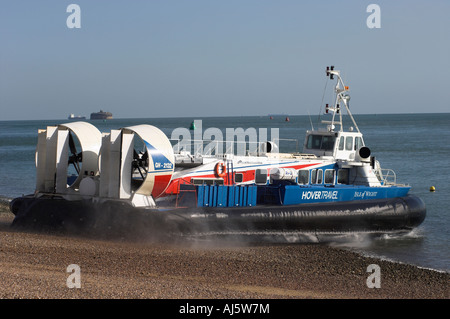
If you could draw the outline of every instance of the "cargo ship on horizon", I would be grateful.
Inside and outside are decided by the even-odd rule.
[[[102,110],[98,111],[100,112],[95,112],[91,113],[90,118],[92,120],[108,120],[113,118],[112,113],[110,112],[106,112]]]

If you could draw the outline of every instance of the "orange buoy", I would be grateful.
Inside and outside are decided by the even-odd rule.
[[[215,166],[214,172],[215,172],[216,177],[220,177],[222,178],[226,176],[226,164],[225,166],[224,162],[220,161]]]

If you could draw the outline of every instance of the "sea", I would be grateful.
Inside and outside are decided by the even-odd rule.
[[[400,235],[388,234],[374,238],[359,234],[349,234],[329,244],[338,246],[364,255],[446,272],[450,272],[450,143],[450,113],[442,114],[374,114],[354,115],[357,127],[351,121],[344,122],[344,129],[359,129],[363,134],[365,144],[380,163],[382,168],[395,170],[397,182],[411,185],[411,194],[419,196],[426,203],[427,213],[424,223],[409,233]],[[325,126],[321,122],[328,115],[297,115],[275,114],[262,116],[169,118],[132,118],[105,120],[86,120],[103,132],[139,124],[149,124],[158,127],[170,138],[175,129],[189,128],[192,122],[201,120],[201,128],[203,132],[208,128],[217,128],[225,132],[227,128],[260,129],[276,129],[279,136],[279,147],[281,152],[301,152],[306,130]],[[69,122],[67,119],[54,120],[0,121],[0,197],[10,199],[34,192],[36,175],[35,168],[35,153],[38,129],[44,129],[50,125],[56,125]],[[436,191],[429,191],[433,185]]]

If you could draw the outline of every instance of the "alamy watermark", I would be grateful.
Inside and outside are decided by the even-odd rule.
[[[68,13],[72,13],[67,17],[66,22],[67,28],[72,29],[77,28],[81,28],[81,7],[77,4],[71,4],[67,6],[66,11]],[[372,13],[367,17],[366,22],[367,27],[371,29],[376,28],[381,28],[381,7],[377,4],[369,4],[366,9],[366,13]]]
[[[225,133],[219,128],[213,127],[203,130],[202,124],[202,120],[194,120],[193,125],[194,129],[189,129],[182,127],[177,128],[172,131],[170,138],[175,144],[173,147],[175,153],[186,152],[197,155],[217,155],[232,154],[240,156],[244,156],[250,154],[256,154],[260,152],[267,152],[274,153],[278,152],[277,143],[280,141],[278,128],[270,128],[270,136],[267,128],[226,128]]]
[[[379,265],[375,264],[369,264],[366,271],[371,274],[367,277],[366,282],[367,287],[372,289],[375,288],[381,288],[381,269]],[[65,271],[71,274],[67,277],[66,284],[68,288],[81,288],[81,269],[79,265],[75,264],[70,264]]]
[[[367,268],[367,273],[371,273],[368,277],[366,281],[366,284],[368,288],[381,288],[381,269],[379,265],[375,264],[370,264]]]
[[[81,288],[81,269],[79,265],[75,264],[71,264],[67,267],[66,272],[71,273],[68,277],[66,281],[66,284],[68,288]]]
[[[67,28],[73,29],[74,28],[81,28],[81,9],[79,5],[75,4],[71,4],[67,6],[66,12],[71,13],[67,18],[66,21]]]
[[[369,4],[366,9],[367,14],[368,13],[372,13],[367,17],[366,23],[367,27],[371,29],[376,28],[381,28],[381,9],[379,5],[377,4]]]

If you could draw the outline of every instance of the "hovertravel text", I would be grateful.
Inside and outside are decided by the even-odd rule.
[[[302,192],[302,200],[307,199],[307,200],[314,199],[330,199],[337,200],[338,198],[338,191],[306,191]]]

